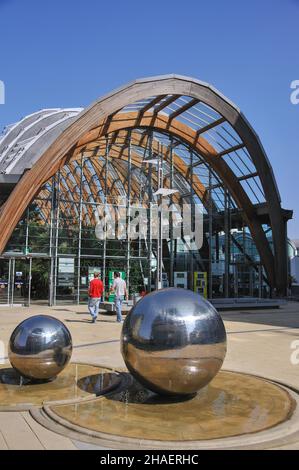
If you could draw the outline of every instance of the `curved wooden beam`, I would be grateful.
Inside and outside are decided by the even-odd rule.
[[[198,175],[194,174],[193,177],[194,192],[200,199],[205,207],[208,207],[209,203],[209,193],[204,185],[201,181]],[[173,164],[175,169],[182,175],[186,182],[186,183],[190,184],[190,181],[188,181],[189,176],[188,169],[188,165],[173,151]],[[122,152],[119,147],[112,148],[109,153],[109,157],[114,158],[119,158],[123,160],[127,161],[128,155],[128,150],[123,148]],[[143,136],[136,132],[132,132],[132,144],[144,148],[146,144],[141,140],[143,140]],[[170,156],[165,148],[162,152],[163,160],[170,164]],[[133,149],[131,151],[133,156],[137,156],[133,159],[137,167],[142,168],[138,163],[140,159]],[[153,150],[157,152],[161,150],[158,147],[158,142],[153,138]],[[69,162],[76,160],[77,162],[78,155],[81,154],[75,151],[73,157],[70,158]],[[85,155],[87,155],[93,150],[86,146]],[[212,200],[212,206],[214,210],[218,210],[217,209],[214,202]]]
[[[102,120],[101,133],[106,134],[110,124],[115,118],[122,119],[122,114],[114,115],[120,109],[139,100],[161,95],[183,95],[198,99],[214,109],[233,126],[245,145],[258,171],[268,205],[273,235],[274,250],[276,255],[275,262],[267,240],[251,206],[247,203],[249,199],[244,191],[239,195],[236,190],[230,186],[229,182],[236,182],[235,174],[227,167],[221,157],[215,165],[218,169],[217,173],[227,186],[236,201],[245,203],[244,209],[249,226],[254,238],[271,285],[276,287],[281,293],[285,290],[287,281],[285,273],[287,268],[286,257],[284,222],[282,216],[279,196],[273,175],[271,166],[257,137],[245,118],[235,106],[209,85],[188,78],[176,76],[167,76],[158,78],[141,80],[133,83],[99,100],[83,111],[73,123],[65,130],[61,134],[29,171],[25,173],[17,186],[1,209],[0,216],[1,239],[0,244],[0,252],[2,251],[23,212],[46,180],[55,173],[63,161],[65,161],[77,142],[82,140],[86,134],[98,127]],[[179,132],[181,139],[195,147],[200,154],[208,161],[215,160],[216,155],[211,154],[208,148],[202,144],[200,135],[193,134],[193,142],[189,140],[190,135],[183,135]],[[145,126],[152,126],[155,120],[154,116],[150,119],[138,116]],[[171,133],[173,130],[174,118],[169,125],[162,125],[161,130]]]
[[[108,123],[103,123],[96,129],[94,129],[84,137],[84,139],[78,142],[78,146],[74,154],[94,139],[97,140],[102,137],[103,128],[107,134],[126,129],[133,129],[136,125],[136,119],[138,118],[139,127],[150,128],[160,132],[165,132],[181,140],[187,145],[192,146],[206,161],[220,177],[234,199],[238,207],[243,211],[245,220],[251,232],[254,241],[260,254],[261,259],[266,271],[270,285],[275,286],[275,279],[274,258],[267,238],[259,221],[253,205],[242,186],[233,172],[223,159],[219,157],[217,152],[208,142],[201,138],[197,144],[193,144],[196,139],[196,132],[181,122],[174,120],[169,120],[167,116],[162,115],[160,116],[149,113],[145,113],[141,119],[134,113],[122,113],[115,116],[113,120]]]

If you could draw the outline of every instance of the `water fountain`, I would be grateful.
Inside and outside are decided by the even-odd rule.
[[[154,292],[138,302],[128,315],[124,323],[121,336],[121,350],[128,370],[114,370],[107,367],[84,364],[69,364],[54,378],[35,379],[28,378],[28,369],[20,387],[20,373],[13,369],[0,368],[0,404],[5,409],[28,407],[36,420],[50,429],[83,441],[91,442],[109,448],[217,449],[232,448],[268,448],[298,437],[299,430],[298,391],[264,378],[234,371],[220,370],[226,354],[226,334],[222,319],[210,303],[190,291],[170,288]],[[49,357],[62,358],[61,354],[55,354]]]

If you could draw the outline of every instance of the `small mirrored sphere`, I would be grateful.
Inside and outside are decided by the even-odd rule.
[[[29,379],[40,381],[53,379],[63,370],[70,360],[72,352],[72,338],[70,333],[66,326],[59,320],[51,316],[45,315],[36,315],[25,320],[18,325],[13,332],[10,338],[8,352],[9,359],[12,366],[17,371],[23,376]]]
[[[121,351],[127,367],[134,377],[148,388],[157,393],[173,395],[180,394],[184,395],[193,394],[209,383],[221,368],[226,352],[226,332],[222,319],[211,303],[192,291],[179,288],[168,288],[155,291],[147,295],[135,305],[126,318],[123,325],[121,341]]]

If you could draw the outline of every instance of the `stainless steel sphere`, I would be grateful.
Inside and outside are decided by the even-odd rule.
[[[193,394],[209,383],[221,368],[226,352],[226,331],[221,317],[212,305],[199,295],[189,290],[177,288],[168,288],[156,291],[146,296],[136,304],[127,316],[123,325],[121,341],[121,351],[127,367],[134,377],[152,391],[162,394]]]
[[[53,317],[46,315],[37,315],[29,318],[20,323],[15,329],[10,337],[8,354],[11,365],[15,369],[23,376],[32,380],[49,380],[54,378],[63,370],[70,360],[72,352],[72,339],[69,331],[61,321]]]

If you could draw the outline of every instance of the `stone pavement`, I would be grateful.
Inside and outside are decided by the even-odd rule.
[[[290,302],[278,310],[263,310],[223,312],[221,315],[224,320],[228,335],[228,351],[223,367],[228,369],[256,374],[299,387],[299,364],[295,365],[291,363],[292,342],[299,339],[299,302]],[[82,362],[95,363],[112,367],[125,367],[120,353],[119,342],[121,325],[115,322],[115,316],[105,315],[100,315],[96,324],[91,324],[89,315],[85,306],[63,306],[49,307],[36,305],[29,308],[23,307],[0,307],[0,339],[5,345],[5,355],[7,361],[7,343],[13,329],[20,321],[34,314],[50,314],[62,320],[69,328],[73,337],[74,348],[72,360]],[[1,412],[0,417],[0,449],[83,449],[96,447],[69,439],[46,429],[33,420],[28,412]],[[280,448],[289,449],[299,449],[299,441]]]

